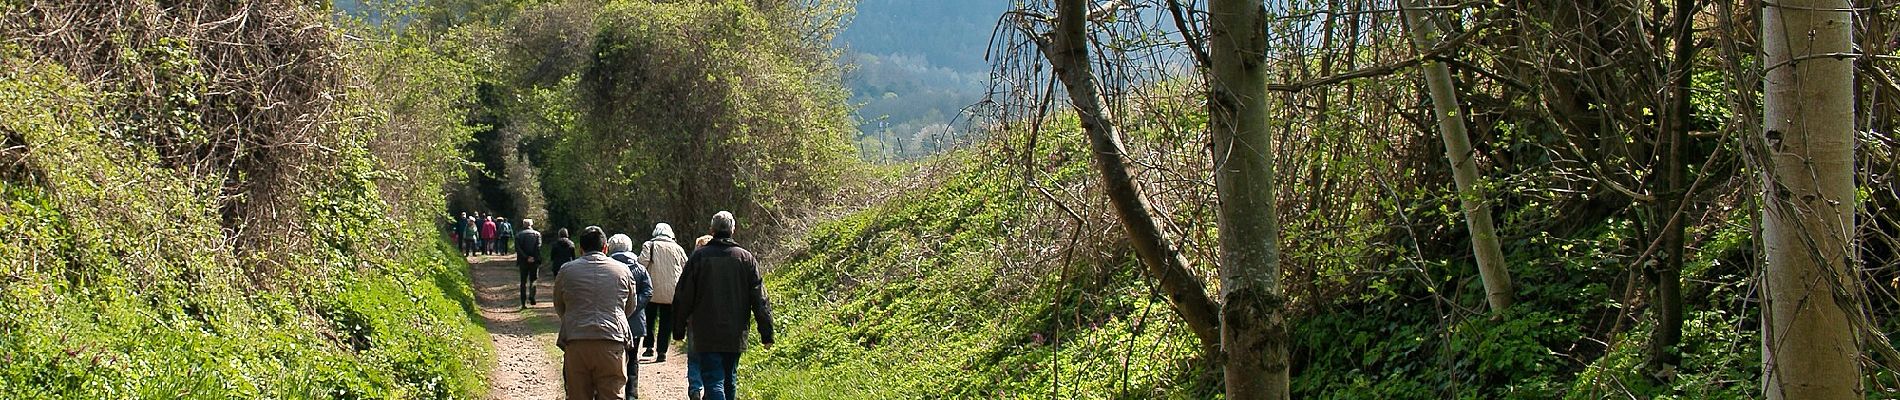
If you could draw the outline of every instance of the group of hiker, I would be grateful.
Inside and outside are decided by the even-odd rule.
[[[689,397],[694,400],[729,400],[735,395],[735,375],[740,357],[747,347],[749,326],[755,321],[762,345],[769,348],[774,340],[772,316],[756,257],[732,239],[737,223],[732,213],[723,211],[712,216],[710,233],[695,240],[690,253],[677,242],[671,225],[659,222],[642,244],[625,234],[608,235],[601,227],[588,226],[570,240],[568,229],[561,229],[545,244],[532,219],[522,220],[522,230],[513,236],[521,279],[522,308],[538,304],[535,288],[544,243],[547,247],[547,262],[554,278],[553,306],[561,321],[556,345],[562,349],[565,389],[568,399],[620,399],[637,397],[638,366],[643,359],[664,363],[671,340],[686,340]]]
[[[452,241],[457,244],[464,256],[487,255],[501,255],[510,254],[510,239],[515,237],[514,226],[506,218],[479,213],[463,212],[458,218],[454,218],[448,227]]]

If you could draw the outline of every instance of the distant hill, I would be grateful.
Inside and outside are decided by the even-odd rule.
[[[856,19],[838,36],[838,43],[851,51],[872,54],[921,55],[928,64],[965,72],[986,70],[988,65],[983,59],[994,24],[1000,15],[1012,7],[1012,0],[978,0],[956,1],[926,0],[861,0],[858,6]]]
[[[941,1],[933,0],[861,0],[853,23],[838,36],[836,44],[848,51],[845,61],[856,67],[844,76],[846,86],[853,91],[853,102],[859,104],[860,151],[869,159],[906,159],[942,151],[943,134],[954,132],[961,108],[981,100],[989,66],[984,57],[997,18],[1013,6],[1010,0]]]

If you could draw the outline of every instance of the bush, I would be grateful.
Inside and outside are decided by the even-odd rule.
[[[324,244],[267,254],[234,251],[218,193],[223,182],[165,165],[156,148],[141,140],[120,141],[105,133],[117,126],[100,95],[58,67],[19,49],[5,49],[0,60],[0,146],[6,169],[0,178],[0,323],[0,398],[466,398],[481,394],[490,352],[482,330],[472,318],[464,264],[437,242],[427,221],[389,218],[374,177],[381,171],[360,142],[348,143],[334,155],[344,167],[309,176],[312,185],[295,189],[305,218],[294,232]],[[286,267],[280,275],[251,273],[265,262]]]

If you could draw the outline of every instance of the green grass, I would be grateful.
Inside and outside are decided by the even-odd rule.
[[[1151,295],[1132,262],[1121,256],[1104,260],[1078,259],[1065,274],[1059,263],[1030,263],[1022,246],[1043,246],[1030,238],[1053,234],[1031,227],[1049,226],[1050,215],[1037,210],[1010,170],[971,154],[946,158],[955,170],[935,184],[818,227],[793,247],[798,254],[772,271],[767,278],[782,333],[776,348],[749,355],[741,370],[744,395],[767,399],[1008,398],[1207,398],[1210,380],[1191,337],[1162,300]],[[1060,180],[1086,177],[1072,172]]]

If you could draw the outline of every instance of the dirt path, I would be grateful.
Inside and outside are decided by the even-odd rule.
[[[544,400],[563,399],[559,360],[560,351],[555,344],[558,322],[551,305],[552,283],[544,268],[538,286],[539,304],[522,309],[519,302],[518,275],[512,257],[494,256],[479,256],[468,259],[473,266],[472,279],[485,322],[496,352],[497,364],[490,374],[491,388],[488,400]],[[643,363],[640,369],[640,399],[686,400],[685,355],[680,353],[675,342],[675,347],[665,363]]]

